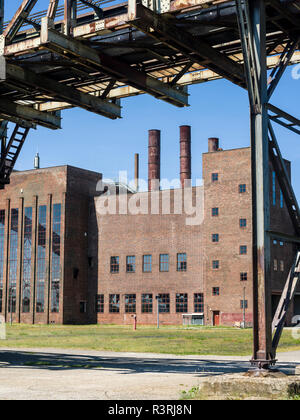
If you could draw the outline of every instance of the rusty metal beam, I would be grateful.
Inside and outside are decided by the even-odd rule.
[[[167,45],[173,49],[185,55],[191,60],[202,65],[234,83],[244,87],[245,85],[245,80],[243,66],[235,62],[220,52],[198,37],[196,38],[183,29],[176,26],[176,19],[170,19],[154,12],[140,4],[136,4],[136,18],[130,22],[136,28],[148,34],[157,40]]]
[[[59,0],[50,0],[49,2],[49,6],[47,12],[47,16],[49,19],[54,20],[56,15],[57,10],[59,2]]]
[[[188,96],[184,89],[172,87],[152,77],[141,71],[136,69],[116,58],[97,51],[87,46],[81,42],[73,38],[65,36],[53,30],[48,28],[47,19],[43,18],[42,23],[41,38],[40,42],[42,47],[57,53],[61,56],[71,58],[76,62],[91,69],[100,71],[105,73],[120,81],[126,82],[130,85],[150,94],[171,104],[181,107],[188,105]]]
[[[72,29],[75,24],[76,24],[77,10],[77,0],[64,0],[64,32],[66,35],[70,35],[72,33]]]
[[[22,4],[21,5],[8,25],[3,34],[5,37],[7,43],[11,42],[23,24],[25,20],[29,15],[31,11],[37,2],[37,0],[23,0]]]
[[[13,119],[16,118],[27,121],[52,129],[57,129],[61,128],[61,119],[57,116],[50,113],[38,111],[33,108],[29,106],[21,105],[17,103],[9,101],[10,100],[0,98],[0,114],[6,119],[10,122],[11,116]]]
[[[35,73],[27,69],[12,64],[6,63],[4,57],[0,57],[0,81],[9,83],[13,85],[14,83],[21,84],[23,88],[27,86],[27,87],[40,90],[44,93],[49,94],[57,99],[65,101],[74,106],[77,106],[87,110],[112,119],[121,118],[121,110],[120,106],[92,95],[85,93],[49,78]]]
[[[292,267],[290,271],[278,306],[272,323],[272,331],[274,334],[272,341],[273,353],[275,354],[284,328],[287,315],[290,305],[293,299],[299,282],[300,270],[300,251],[298,250]]]

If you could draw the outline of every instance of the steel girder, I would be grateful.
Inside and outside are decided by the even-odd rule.
[[[272,340],[271,311],[270,262],[270,238],[276,236],[285,236],[270,231],[269,174],[269,159],[271,161],[281,188],[297,237],[300,235],[300,212],[271,123],[272,120],[296,132],[300,121],[268,103],[280,80],[298,44],[299,35],[289,42],[282,54],[277,67],[272,71],[268,88],[267,77],[266,52],[266,22],[265,15],[266,1],[236,0],[237,13],[244,60],[251,115],[252,180],[253,192],[253,296],[254,344],[252,366],[259,368],[268,368],[275,363],[276,352],[286,317],[287,311],[293,297],[293,293],[298,282],[299,260],[299,254],[297,254],[296,262],[292,268],[277,311],[273,323],[273,330],[276,323],[276,331]],[[291,235],[288,239],[292,242],[298,242]],[[275,114],[268,116],[268,110]],[[272,0],[272,5],[278,4]],[[278,118],[284,118],[284,123]]]
[[[244,87],[245,83],[243,67],[215,49],[201,39],[197,39],[183,29],[176,26],[174,20],[162,15],[160,15],[145,7],[142,4],[136,3],[136,13],[135,18],[129,23],[138,29],[167,45],[173,49],[185,55],[190,61],[198,63],[215,72],[219,75],[229,80],[234,83]]]
[[[146,92],[155,97],[177,106],[182,107],[188,105],[188,94],[181,88],[172,87],[165,83],[148,75],[142,71],[138,70],[116,58],[95,50],[76,39],[62,35],[62,34],[48,27],[48,20],[44,17],[42,24],[40,43],[43,47],[64,57],[70,58],[80,64],[90,69],[101,71],[111,76],[117,80],[121,80],[125,81],[130,85]]]

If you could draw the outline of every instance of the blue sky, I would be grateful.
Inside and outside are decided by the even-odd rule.
[[[179,126],[185,124],[192,125],[192,163],[193,179],[201,178],[201,154],[207,151],[207,137],[220,137],[220,147],[227,149],[249,146],[249,111],[247,93],[241,89],[224,80],[189,86],[189,99],[190,107],[182,109],[165,103],[147,95],[143,95],[122,100],[122,119],[114,121],[79,109],[67,110],[63,112],[62,130],[54,131],[39,127],[36,131],[32,130],[25,144],[16,166],[18,170],[32,169],[35,152],[40,152],[42,167],[61,165],[67,164],[101,172],[108,178],[116,178],[119,170],[128,170],[129,177],[133,177],[134,152],[140,154],[140,177],[147,179],[147,137],[149,129],[160,129],[162,133],[162,177],[172,179],[179,176]],[[294,80],[291,75],[292,67],[289,67],[272,99],[272,103],[299,118],[299,105],[300,80]],[[279,126],[274,126],[283,155],[292,162],[293,183],[297,197],[300,197],[300,140],[298,136]],[[5,21],[11,17],[20,4],[22,0],[6,0]],[[48,0],[39,0],[34,11],[42,10],[47,7]]]

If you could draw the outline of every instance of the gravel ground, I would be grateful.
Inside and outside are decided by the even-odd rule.
[[[40,399],[61,400],[85,400],[89,399],[106,400],[179,400],[182,390],[186,391],[200,384],[202,380],[208,376],[243,372],[247,370],[249,357],[199,356],[181,356],[154,354],[123,353],[49,349],[0,349],[0,400],[36,400]],[[282,370],[288,373],[294,373],[296,364],[300,364],[300,352],[279,353],[279,365]]]

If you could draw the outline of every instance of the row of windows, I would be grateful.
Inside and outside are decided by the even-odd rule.
[[[272,173],[272,203],[275,207],[276,203],[276,174],[274,170]],[[238,192],[241,194],[246,193],[247,189],[247,188],[246,184],[239,184],[238,188]],[[212,172],[211,177],[212,182],[217,182],[219,179],[219,174],[217,173],[213,173]],[[283,208],[284,204],[284,199],[283,194],[281,188],[280,191],[280,207]]]
[[[32,207],[24,207],[23,232],[19,235],[19,225],[20,213],[18,208],[11,209],[10,214],[9,246],[8,269],[8,312],[16,313],[17,270],[18,262],[19,236],[22,237],[22,244],[23,251],[21,265],[21,309],[24,314],[30,312],[32,283],[31,282],[32,272],[31,268],[32,262],[32,246],[33,242],[32,233],[33,224],[32,217]],[[45,311],[45,286],[47,269],[46,264],[47,210],[47,206],[43,205],[38,207],[37,224],[37,243],[36,266],[36,285],[35,308],[36,312],[41,313]],[[51,277],[50,291],[51,295],[50,303],[52,312],[59,312],[60,274],[60,237],[61,215],[61,204],[54,204],[52,209],[53,213],[52,222]],[[5,210],[0,210],[0,313],[3,309],[3,274],[4,238]]]
[[[156,296],[152,294],[141,294],[141,313],[153,313],[153,307],[155,302],[157,302],[160,313],[170,313],[170,294],[160,294]],[[175,296],[175,309],[176,313],[188,313],[188,293],[177,293]],[[124,294],[124,307],[125,313],[136,313],[136,294]],[[193,309],[194,313],[204,313],[204,298],[202,293],[195,293],[193,296]],[[120,294],[109,294],[109,313],[120,313]],[[104,313],[104,294],[96,294],[95,309],[97,313]]]
[[[241,193],[246,193],[247,190],[246,185],[247,184],[239,184],[238,188],[238,192]],[[213,173],[212,172],[211,177],[212,182],[217,182],[219,179],[219,174],[217,173]]]
[[[177,253],[177,261],[176,265],[177,271],[187,271],[187,253]],[[159,259],[159,268],[160,272],[169,272],[169,267],[170,259],[169,254],[160,254]],[[136,273],[136,256],[131,255],[126,257],[126,273]],[[144,273],[148,273],[152,272],[152,255],[143,255],[142,260],[142,268]],[[120,260],[119,256],[110,256],[110,273],[120,273]]]

